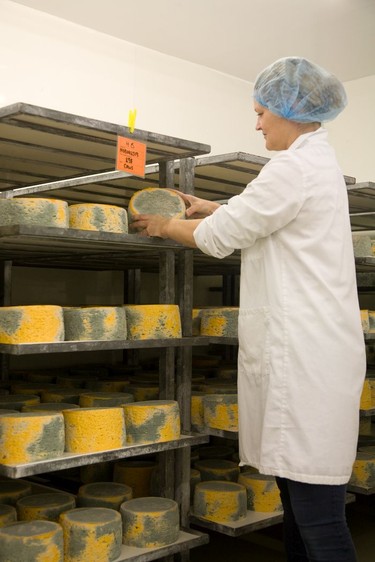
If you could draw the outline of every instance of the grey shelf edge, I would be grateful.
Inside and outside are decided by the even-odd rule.
[[[204,429],[204,433],[209,435],[210,436],[219,437],[227,439],[238,440],[238,431],[231,431],[205,427]]]
[[[29,463],[14,465],[6,465],[0,464],[0,475],[12,478],[22,478],[28,476],[87,465],[101,462],[105,462],[127,458],[145,454],[151,454],[203,444],[208,442],[210,436],[201,434],[182,434],[179,439],[163,442],[146,444],[130,445],[117,449],[91,453],[81,454],[64,453],[59,457],[37,461]]]
[[[348,491],[356,494],[367,495],[371,495],[375,493],[375,485],[373,486],[365,487],[367,486],[358,486],[352,485],[349,483],[347,487]]]

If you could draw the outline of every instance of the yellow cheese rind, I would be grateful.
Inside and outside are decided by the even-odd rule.
[[[19,499],[32,493],[32,488],[30,483],[25,481],[10,480],[6,479],[0,481],[0,504],[3,504],[15,506]]]
[[[152,461],[138,460],[126,460],[122,461],[119,461],[114,464],[113,480],[127,485],[133,490],[133,498],[150,496],[151,482],[153,474],[157,467],[156,463]]]
[[[134,395],[129,393],[115,392],[85,392],[80,395],[79,404],[82,407],[103,407],[120,406],[127,403],[134,401]]]
[[[204,398],[203,402],[204,406],[204,420],[207,427],[229,431],[238,431],[238,403],[237,394],[207,394]]]
[[[240,470],[237,464],[227,459],[200,459],[194,463],[194,467],[200,472],[202,481],[226,481],[237,482],[240,472]]]
[[[129,201],[128,210],[129,222],[133,222],[135,215],[140,214],[157,214],[171,218],[185,219],[186,207],[183,199],[176,191],[165,188],[148,187],[134,193]]]
[[[28,306],[12,306],[0,308],[0,343],[7,344],[46,343],[51,343],[64,341],[64,328],[63,311],[62,307],[53,305],[32,305]]]
[[[168,338],[180,338],[182,333],[181,330],[181,321],[178,305],[164,305],[154,304],[152,305],[124,305],[126,316],[128,335],[129,340],[161,339]]]
[[[368,488],[375,486],[375,454],[368,452],[358,452],[355,461],[353,465],[352,474],[350,480],[350,484],[356,486]]]
[[[123,405],[125,416],[125,420],[127,439],[127,444],[134,444],[164,442],[180,438],[180,424],[179,407],[177,401],[159,400],[152,401],[136,402]]]
[[[64,492],[47,492],[45,493],[35,494],[29,495],[18,500],[16,506],[19,521],[45,520],[58,522],[60,514],[76,507],[76,503],[74,495]]]
[[[93,482],[80,486],[77,496],[78,507],[104,507],[116,510],[120,510],[120,505],[124,502],[132,499],[132,490],[130,486],[124,484],[113,482]]]
[[[17,512],[15,507],[11,505],[4,504],[0,504],[0,527],[4,527],[11,524],[12,523],[17,521]]]
[[[65,339],[68,341],[84,341],[97,340],[102,341],[121,340],[125,340],[127,336],[126,317],[123,307],[101,306],[103,307],[64,307]]]
[[[112,407],[108,408],[84,408],[64,410],[66,451],[74,453],[86,453],[110,450],[124,447],[126,444],[126,437],[124,415],[123,408]]]
[[[372,389],[370,381],[370,379],[365,378],[360,399],[360,409],[368,409],[372,408]]]
[[[215,308],[203,309],[201,315],[201,321],[200,332],[202,336],[227,337],[238,337],[238,323],[239,307],[223,307],[221,308]]]
[[[238,483],[244,485],[247,491],[247,508],[252,511],[263,512],[277,512],[282,511],[282,507],[279,490],[274,477],[250,472],[242,472],[238,479]]]
[[[93,203],[85,203],[81,204],[69,205],[69,228],[93,231],[111,232],[113,233],[128,234],[128,219],[126,209],[118,206]]]
[[[0,528],[0,560],[3,562],[18,562],[22,561],[45,562],[61,562],[65,561],[64,552],[63,531],[58,523],[47,521],[25,521],[14,523],[4,527]]]
[[[67,202],[55,199],[41,198],[26,198],[19,197],[11,199],[0,199],[0,225],[7,225],[16,224],[29,225],[41,227],[42,226],[64,228],[68,228],[69,224],[68,211],[68,206]]]
[[[194,500],[194,514],[201,518],[216,522],[228,522],[240,520],[246,516],[247,508],[247,498],[245,486],[232,482],[217,481],[199,482],[195,487]]]

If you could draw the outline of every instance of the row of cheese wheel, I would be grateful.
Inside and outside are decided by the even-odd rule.
[[[168,441],[180,438],[180,424],[179,409],[177,401],[157,400],[158,401],[135,402],[118,407],[71,408],[57,412],[47,411],[4,413],[0,415],[0,463],[6,465],[14,465],[28,463],[61,456],[65,452],[81,454],[105,451],[121,448],[133,444],[143,444]]]

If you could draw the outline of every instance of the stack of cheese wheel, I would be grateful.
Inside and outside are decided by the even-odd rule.
[[[87,203],[69,205],[69,228],[93,231],[111,232],[113,233],[128,234],[128,219],[126,209],[121,207],[107,204]]]
[[[201,315],[201,325],[200,332],[202,336],[223,337],[238,337],[238,321],[239,307],[221,307],[219,308],[213,308],[203,309]]]
[[[123,524],[123,544],[140,548],[155,548],[169,545],[177,540],[179,533],[179,517],[178,504],[174,500],[158,497],[149,497],[145,498],[136,498],[123,503],[120,508]]]
[[[18,500],[32,493],[32,488],[30,483],[26,481],[21,481],[4,479],[0,481],[0,504],[5,504],[15,506]]]
[[[121,554],[122,534],[122,525],[120,513],[112,509],[101,507],[83,507],[67,511],[60,515],[59,522],[63,529],[65,552],[64,562],[87,562],[91,561],[102,562],[109,562],[117,558]]]
[[[221,481],[207,481],[196,484],[194,495],[194,515],[201,518],[216,522],[231,522],[240,520],[246,516],[247,508],[247,499],[246,490],[244,486],[238,483]]]
[[[120,510],[120,505],[125,501],[132,499],[132,488],[124,484],[113,482],[96,482],[82,485],[78,491],[77,497],[78,507],[104,507],[116,510]]]
[[[64,410],[63,414],[65,422],[65,444],[67,452],[78,453],[87,453],[111,450],[124,447],[126,444],[126,435],[123,408],[114,407],[106,408],[83,408]]]
[[[131,340],[159,339],[172,338],[181,338],[181,320],[178,305],[168,304],[153,304],[151,305],[124,305],[126,316],[128,339]]]
[[[352,474],[350,480],[350,485],[366,488],[371,488],[375,486],[375,454],[370,452],[357,452],[356,458],[353,467]]]
[[[156,462],[143,460],[122,460],[124,461],[119,461],[114,464],[113,479],[115,482],[119,482],[128,485],[133,490],[133,498],[148,496],[150,495],[151,483],[152,476],[157,467]]]
[[[25,405],[36,405],[40,403],[40,397],[37,395],[22,395],[15,394],[11,395],[5,395],[0,398],[0,408],[4,410],[14,410],[18,411],[22,409]]]
[[[64,328],[63,311],[62,307],[53,305],[30,305],[28,306],[9,306],[0,308],[0,343],[7,344],[53,343],[64,341]]]
[[[103,407],[120,406],[127,403],[134,401],[134,395],[129,393],[115,392],[85,392],[80,395],[79,404],[82,407]]]
[[[167,400],[157,400],[153,401],[136,402],[123,405],[125,416],[125,424],[128,444],[139,444],[163,442],[180,438],[180,424],[179,407],[177,401]]]
[[[91,307],[68,307],[64,308],[65,337],[66,341],[109,340],[121,340],[126,339],[127,333],[125,313],[123,307],[101,306],[97,307],[93,306]]]
[[[67,202],[53,199],[39,198],[16,198],[12,199],[0,199],[0,226],[16,224],[21,225],[28,225],[42,227],[49,227],[68,228],[69,224],[68,211],[68,206]]]
[[[29,495],[18,500],[16,506],[19,521],[46,520],[58,522],[60,514],[71,509],[75,508],[76,504],[75,497],[71,494],[64,492],[48,492],[44,493]]]
[[[0,416],[0,463],[7,465],[20,464],[33,462],[61,456],[64,451],[65,440],[64,423],[64,419],[62,413],[54,412],[24,412],[20,413],[4,415]]]
[[[204,417],[205,425],[210,428],[228,431],[238,431],[238,403],[237,394],[207,394],[204,398],[203,402],[204,406]]]
[[[79,389],[69,388],[64,389],[60,387],[55,388],[57,389],[53,389],[47,390],[42,392],[41,397],[41,403],[49,403],[53,402],[60,403],[69,403],[79,405],[80,391]]]
[[[247,508],[252,511],[261,512],[277,512],[282,511],[282,507],[279,489],[273,476],[250,472],[242,472],[238,479],[238,483],[244,485],[247,491]]]
[[[64,557],[64,544],[63,531],[60,525],[54,522],[37,520],[35,521],[26,521],[13,523],[7,526],[0,528],[0,546],[1,560],[8,562],[32,561],[49,562],[62,562],[66,560]]]
[[[147,187],[134,193],[129,202],[128,209],[129,223],[133,222],[135,215],[142,214],[158,214],[166,217],[173,218],[184,219],[185,217],[186,207],[183,199],[176,191],[166,188]]]
[[[4,504],[0,504],[0,528],[11,524],[16,521],[17,521],[17,512],[15,507],[11,505]]]
[[[237,482],[238,478],[240,474],[240,470],[237,464],[227,459],[200,459],[194,463],[194,466],[200,473],[202,481],[226,481]]]

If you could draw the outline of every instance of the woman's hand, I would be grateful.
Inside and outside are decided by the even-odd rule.
[[[220,204],[213,201],[202,199],[192,195],[186,194],[176,190],[177,193],[181,196],[185,203],[187,207],[186,212],[186,217],[194,219],[199,219],[204,218],[212,214],[216,209],[220,207]]]
[[[140,215],[136,215],[130,225],[130,230],[137,231],[139,235],[150,237],[148,236],[153,236],[161,238],[168,238],[167,229],[167,224],[172,219],[164,217],[160,215],[152,214],[144,214]]]

